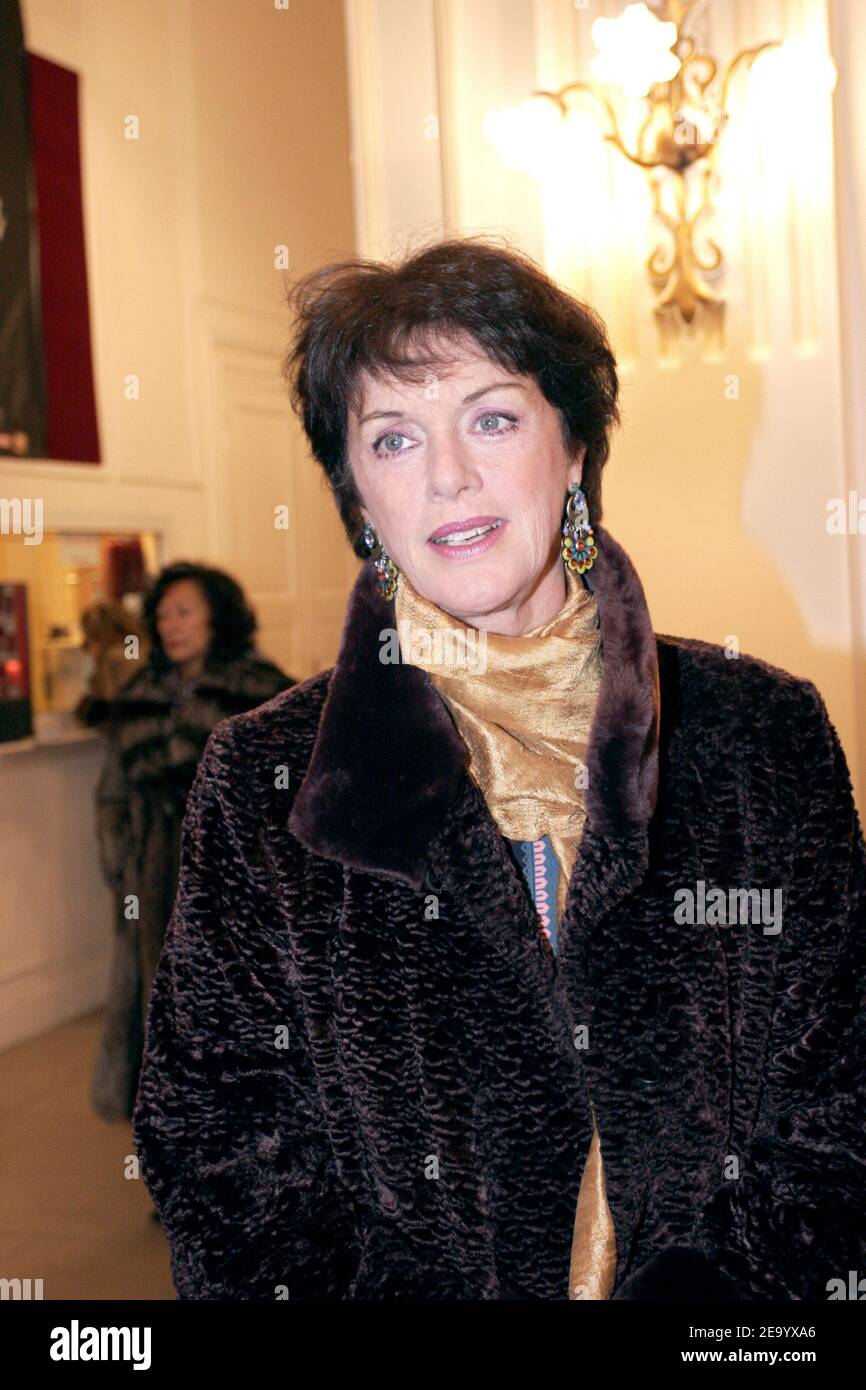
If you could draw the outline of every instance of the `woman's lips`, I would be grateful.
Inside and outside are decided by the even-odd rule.
[[[503,533],[508,523],[504,518],[499,524],[482,536],[475,540],[461,545],[448,545],[428,540],[427,544],[436,554],[444,558],[456,560],[467,560],[472,559],[493,547],[497,542]]]

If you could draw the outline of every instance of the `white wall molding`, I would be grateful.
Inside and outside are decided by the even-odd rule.
[[[376,0],[343,0],[347,42],[347,62],[352,134],[350,156],[352,172],[356,246],[360,255],[370,256],[385,242],[385,213],[382,183],[384,174],[382,83],[377,61]]]

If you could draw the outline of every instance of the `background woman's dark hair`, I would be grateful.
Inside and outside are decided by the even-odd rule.
[[[198,563],[182,561],[164,567],[156,577],[145,598],[143,614],[153,642],[152,664],[164,668],[171,664],[160,641],[156,618],[158,605],[169,588],[179,581],[192,580],[200,586],[209,605],[213,635],[208,655],[208,660],[231,661],[249,653],[257,626],[256,617],[237,581],[224,571]]]
[[[347,413],[360,407],[360,373],[418,381],[439,365],[447,367],[448,356],[433,351],[431,336],[469,334],[489,357],[505,369],[532,376],[548,401],[559,411],[565,445],[570,454],[582,443],[586,445],[582,482],[593,523],[601,520],[601,472],[609,453],[609,433],[619,419],[616,363],[600,316],[560,287],[527,255],[484,235],[438,241],[395,265],[360,258],[331,264],[306,276],[290,289],[287,300],[294,317],[293,337],[283,362],[283,373],[312,450],[332,488],[350,542],[359,557],[367,553],[361,537],[363,522],[347,449]]]

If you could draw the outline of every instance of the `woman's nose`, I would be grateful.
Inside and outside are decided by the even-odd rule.
[[[433,445],[428,452],[428,489],[433,496],[453,496],[468,486],[477,485],[478,477],[474,463],[460,445],[452,442],[448,442],[437,445]]]

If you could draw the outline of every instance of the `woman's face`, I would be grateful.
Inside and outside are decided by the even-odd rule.
[[[156,611],[156,624],[161,642],[169,660],[189,670],[200,667],[209,649],[212,637],[211,615],[209,605],[201,587],[195,580],[185,579],[171,584],[160,599]]]
[[[349,411],[348,452],[365,519],[370,521],[389,555],[419,593],[469,626],[494,632],[518,634],[552,618],[566,600],[565,572],[560,556],[561,528],[566,491],[571,481],[580,482],[584,450],[570,458],[562,437],[559,415],[530,376],[511,374],[490,360],[473,341],[462,338],[454,346],[448,373],[431,372],[425,381],[414,384],[362,376],[362,405],[357,415]],[[452,535],[452,544],[436,544],[434,533],[474,532],[492,525],[496,528],[474,538]]]

